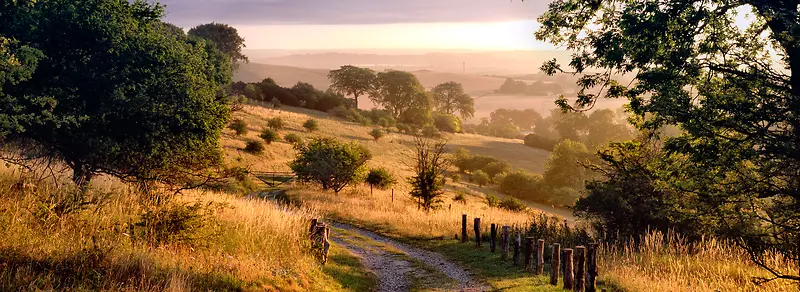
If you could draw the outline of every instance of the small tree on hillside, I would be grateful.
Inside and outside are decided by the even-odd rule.
[[[318,122],[314,119],[308,119],[303,125],[304,128],[310,132],[312,132],[318,130],[319,128]]]
[[[279,137],[278,133],[271,129],[267,128],[265,128],[259,136],[261,138],[265,141],[265,143],[269,145],[273,142],[280,140],[280,135]]]
[[[359,144],[355,143],[344,143],[332,138],[316,138],[308,143],[298,144],[295,147],[298,153],[294,161],[289,163],[290,168],[295,172],[301,181],[305,181],[319,183],[324,191],[330,189],[338,194],[346,186],[356,181],[359,175],[364,169],[366,162],[371,158],[371,154],[366,148]]]
[[[380,129],[379,128],[375,128],[369,132],[370,136],[372,136],[374,139],[376,141],[383,137],[384,136],[384,132]]]
[[[373,188],[377,188],[381,190],[387,189],[396,183],[396,181],[392,175],[384,168],[378,168],[376,169],[371,169],[366,177],[365,181],[370,187],[370,194],[372,194]]]
[[[408,180],[412,187],[411,196],[420,200],[421,207],[427,211],[437,208],[443,201],[442,196],[444,195],[445,175],[449,162],[446,158],[446,142],[441,140],[437,141],[433,141],[422,137],[416,137],[414,141],[415,143],[415,155],[416,163],[413,168],[415,175]]]
[[[478,170],[472,173],[472,181],[482,187],[489,183],[490,182],[490,178],[485,172],[481,170]]]
[[[285,122],[284,121],[281,117],[273,117],[275,118],[270,118],[268,121],[268,127],[274,130],[280,130],[285,126]]]
[[[234,131],[237,136],[245,135],[248,131],[246,122],[241,119],[234,119],[228,127],[230,129]]]

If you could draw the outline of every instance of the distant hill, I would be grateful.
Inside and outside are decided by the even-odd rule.
[[[234,76],[234,81],[253,82],[257,82],[269,77],[273,79],[281,86],[291,86],[300,81],[309,83],[322,90],[326,89],[331,85],[327,78],[328,69],[313,69],[289,66],[255,63],[249,63],[241,64]],[[436,72],[427,70],[412,71],[426,88],[431,88],[444,82],[453,81],[461,83],[469,94],[476,96],[484,95],[491,92],[500,87],[504,83],[504,78],[476,75],[478,74],[468,74]]]

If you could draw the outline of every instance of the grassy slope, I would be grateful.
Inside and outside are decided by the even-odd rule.
[[[290,190],[290,194],[302,200],[308,206],[330,218],[355,225],[441,253],[471,269],[497,289],[516,291],[559,291],[559,288],[547,285],[547,277],[533,277],[500,260],[498,254],[489,254],[487,246],[479,250],[470,245],[462,244],[451,238],[460,230],[460,214],[465,213],[471,217],[481,217],[486,229],[490,223],[507,224],[524,223],[530,215],[487,208],[479,191],[468,195],[466,204],[452,202],[450,193],[445,201],[446,209],[429,213],[417,210],[415,202],[407,196],[407,186],[399,185],[392,200],[390,191],[376,191],[372,194],[363,186],[351,188],[337,196],[311,188],[297,187]],[[600,280],[613,290],[621,289],[631,291],[708,291],[717,289],[721,291],[741,290],[752,291],[793,291],[795,287],[784,282],[774,281],[765,286],[756,286],[749,280],[754,276],[766,276],[764,272],[748,262],[745,253],[729,244],[712,241],[699,248],[703,252],[690,254],[680,241],[663,244],[653,237],[637,252],[630,247],[603,251],[600,258]],[[248,134],[248,138],[255,138],[267,118],[281,116],[289,122],[289,127],[280,134],[297,133],[305,137],[319,135],[359,141],[371,149],[375,156],[370,165],[390,168],[400,179],[409,175],[409,136],[393,134],[373,143],[367,133],[371,128],[331,119],[324,113],[293,108],[284,108],[279,111],[253,107],[235,115],[247,120],[253,133]],[[451,145],[469,146],[475,153],[494,156],[510,161],[514,167],[540,172],[547,152],[527,148],[517,141],[470,135],[453,135],[449,137]],[[225,134],[223,141],[232,160],[241,157],[238,162],[260,170],[287,169],[285,163],[292,159],[294,152],[287,143],[279,143],[269,146],[265,154],[257,156],[241,153],[237,150],[244,146],[243,138]],[[302,132],[300,124],[310,117],[320,120],[320,131],[312,134]],[[468,187],[480,191],[481,189],[461,183],[451,184],[449,189]],[[797,270],[796,265],[786,263],[785,270]],[[776,263],[784,263],[776,258]]]

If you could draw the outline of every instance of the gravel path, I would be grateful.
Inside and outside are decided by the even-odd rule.
[[[472,278],[471,274],[466,270],[444,258],[441,254],[409,246],[386,237],[358,228],[349,225],[334,223],[333,227],[351,232],[381,244],[389,249],[364,248],[351,243],[346,240],[348,234],[333,234],[332,240],[362,258],[363,264],[377,274],[379,281],[379,291],[409,291],[411,284],[408,279],[409,274],[421,272],[410,262],[394,256],[391,252],[399,252],[430,269],[440,272],[456,282],[456,287],[428,287],[452,291],[488,291],[489,287],[483,283]],[[364,240],[354,237],[349,240],[358,241]]]

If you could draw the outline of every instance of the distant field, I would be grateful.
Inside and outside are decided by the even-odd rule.
[[[451,73],[422,70],[413,72],[424,86],[429,89],[439,84],[450,81],[460,82],[464,87],[466,92],[475,98],[475,106],[476,112],[475,117],[467,122],[476,123],[483,117],[488,117],[491,112],[500,108],[521,109],[534,109],[544,114],[556,107],[554,102],[558,96],[495,95],[490,93],[502,86],[505,79],[501,77],[493,77],[470,74]],[[289,87],[299,82],[307,82],[320,89],[327,89],[330,85],[327,76],[329,69],[315,69],[256,63],[241,64],[233,79],[248,82],[257,82],[269,77],[273,78],[279,85]],[[600,100],[596,106],[597,109],[608,108],[620,108],[625,100]],[[363,109],[369,109],[376,106],[367,98],[361,98],[358,106]]]
[[[260,171],[288,171],[287,163],[294,158],[294,151],[291,145],[285,142],[278,142],[268,145],[264,154],[256,156],[241,151],[247,139],[261,140],[257,136],[267,124],[266,119],[280,116],[287,122],[287,127],[279,132],[282,137],[289,133],[294,133],[306,138],[317,136],[326,137],[334,137],[347,141],[356,141],[366,146],[375,155],[369,165],[375,167],[386,167],[400,177],[411,176],[412,136],[395,133],[389,134],[376,142],[367,134],[372,128],[331,117],[326,113],[298,108],[286,107],[275,109],[247,105],[243,111],[234,113],[234,118],[240,118],[248,122],[249,133],[244,136],[235,136],[228,128],[223,134],[222,143],[229,161],[234,161]],[[464,147],[476,154],[487,155],[510,162],[512,167],[542,174],[547,156],[549,152],[524,146],[521,140],[506,139],[468,134],[451,134],[446,136],[450,148]],[[300,126],[310,118],[318,119],[320,130],[310,134]]]

